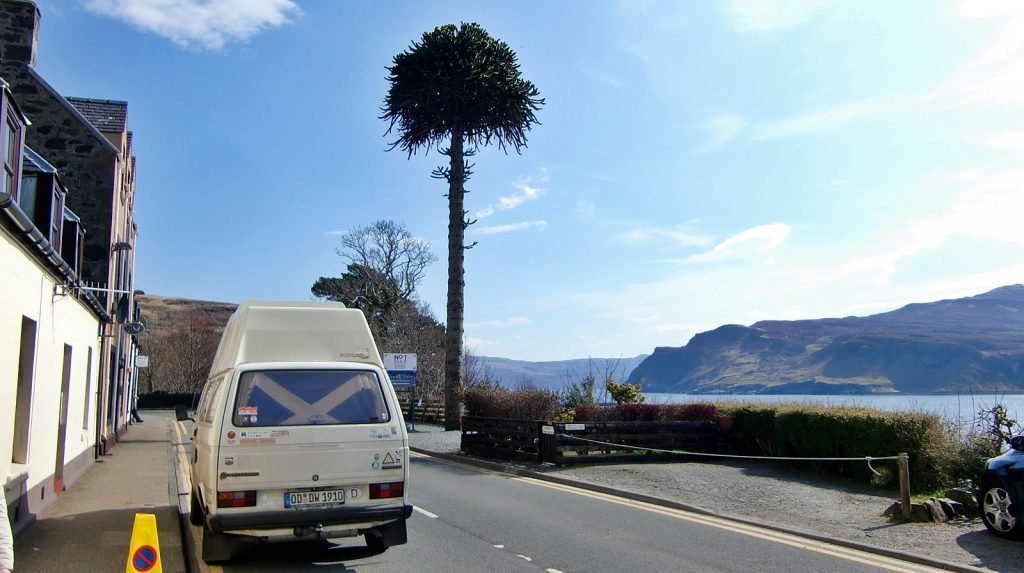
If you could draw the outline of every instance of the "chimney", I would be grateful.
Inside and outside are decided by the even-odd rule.
[[[40,11],[33,0],[0,0],[0,61],[7,63],[18,62],[35,68],[36,62],[40,16]]]

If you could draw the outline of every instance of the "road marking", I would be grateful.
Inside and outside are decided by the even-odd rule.
[[[562,571],[557,569],[551,568],[546,569],[547,573],[565,573]]]
[[[433,513],[423,509],[421,507],[414,505],[413,507],[414,511],[422,514],[429,518],[438,520],[439,516]]]
[[[532,558],[526,556],[521,554],[517,554],[517,557],[519,557],[527,561],[528,562],[532,562]]]
[[[494,547],[498,549],[504,549],[505,547],[504,545],[500,544],[495,544]]]
[[[520,482],[642,510],[681,520],[704,525],[823,554],[880,568],[899,573],[937,572],[942,570],[931,567],[910,563],[883,556],[866,553],[858,550],[832,545],[819,541],[714,517],[627,499],[530,478],[513,476],[508,478]]]

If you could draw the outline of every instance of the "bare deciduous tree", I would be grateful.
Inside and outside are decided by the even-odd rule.
[[[171,393],[183,393],[198,392],[205,382],[209,373],[219,340],[219,335],[212,321],[201,311],[193,309],[188,311],[180,322],[172,329],[155,334],[147,335],[143,342],[144,350],[150,358],[150,367],[143,371],[149,390]]]
[[[430,244],[412,235],[403,224],[388,220],[379,220],[369,225],[350,230],[341,236],[341,247],[336,252],[352,264],[371,269],[394,283],[401,298],[411,298],[429,265],[438,259],[430,250]]]

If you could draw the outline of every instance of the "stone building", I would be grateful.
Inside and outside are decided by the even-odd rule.
[[[127,127],[127,102],[114,100],[64,97],[35,70],[41,13],[33,0],[0,0],[0,73],[28,123],[24,128],[26,175],[48,189],[60,188],[63,205],[59,211],[54,203],[48,206],[52,222],[46,233],[51,245],[73,244],[76,254],[72,271],[78,281],[70,287],[72,294],[97,300],[103,319],[90,335],[95,339],[89,350],[97,362],[92,371],[98,377],[92,388],[97,394],[89,441],[96,457],[105,453],[126,429],[137,379],[135,365],[139,319],[134,301],[134,250],[138,229],[134,217],[135,175],[131,133]],[[10,366],[0,354],[0,387],[11,383]],[[5,283],[19,278],[3,276]],[[71,258],[71,245],[64,252]],[[17,290],[18,284],[3,285]]]

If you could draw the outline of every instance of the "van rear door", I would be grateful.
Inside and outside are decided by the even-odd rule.
[[[340,505],[372,505],[388,502],[371,499],[371,484],[405,482],[408,474],[408,446],[403,419],[390,384],[380,370],[361,364],[326,367],[322,364],[277,364],[248,365],[239,369],[233,395],[229,396],[218,461],[218,491],[257,491],[257,511]]]

